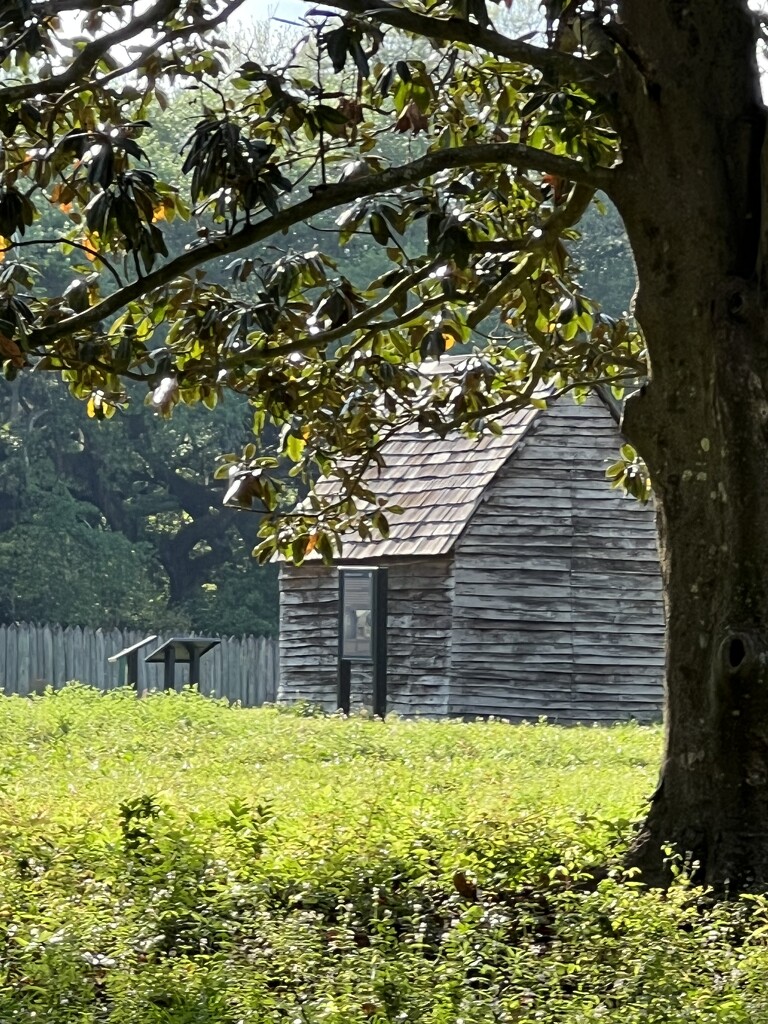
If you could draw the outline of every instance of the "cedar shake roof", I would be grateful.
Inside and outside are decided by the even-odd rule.
[[[505,464],[542,410],[527,406],[504,418],[503,435],[485,434],[477,438],[468,438],[456,433],[444,438],[430,432],[410,432],[390,441],[381,451],[387,465],[380,468],[374,466],[365,480],[377,496],[403,508],[402,514],[387,514],[391,532],[388,538],[376,537],[366,542],[352,535],[343,539],[342,553],[337,560],[343,562],[359,560],[374,561],[382,558],[444,555],[450,552],[478,506],[486,488]],[[334,481],[321,479],[316,486],[317,494],[328,496],[334,493]]]

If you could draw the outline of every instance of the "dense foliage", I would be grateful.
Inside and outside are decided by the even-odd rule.
[[[274,570],[257,571],[248,558],[259,520],[239,519],[220,507],[224,490],[212,480],[216,456],[238,444],[244,446],[253,430],[245,396],[233,395],[214,418],[201,409],[182,409],[174,419],[164,420],[142,405],[144,394],[134,385],[127,390],[132,404],[115,418],[87,418],[84,410],[66,402],[61,384],[21,375],[0,393],[0,483],[5,499],[0,517],[0,566],[8,586],[0,603],[0,617],[100,625],[193,628],[208,632],[274,632],[277,601]],[[592,212],[585,241],[575,250],[589,293],[599,298],[605,310],[617,316],[628,308],[634,275],[620,226],[610,206],[608,215]],[[201,111],[198,98],[175,89],[170,107],[161,91],[147,108],[153,129],[143,133],[141,144],[153,171],[164,179],[175,194],[184,195],[187,187],[177,156]],[[292,250],[308,252],[322,243],[333,258],[349,264],[350,278],[358,288],[387,273],[390,263],[385,249],[369,236],[348,239],[345,252],[328,233],[334,229],[333,217],[293,225],[286,241]],[[51,243],[34,246],[35,289],[48,295],[66,294],[71,303],[82,283]],[[275,64],[296,35],[277,35],[261,22],[244,47],[237,33],[229,32],[230,44],[251,60]],[[27,241],[72,231],[70,203],[53,203],[39,208],[40,219],[24,233]],[[181,249],[187,240],[185,223],[168,209],[160,220],[168,247]],[[378,153],[395,161],[409,158],[409,145],[395,132],[378,140]],[[223,289],[228,284],[227,259],[212,260],[207,277]],[[57,562],[37,565],[35,544],[57,552]],[[276,435],[263,432],[259,454],[266,454]]]
[[[214,418],[203,409],[184,409],[172,421],[162,420],[140,402],[116,418],[100,421],[87,417],[83,405],[72,402],[66,388],[52,379],[22,376],[0,390],[0,570],[5,585],[0,596],[0,620],[32,620],[107,627],[114,625],[151,629],[177,629],[226,634],[274,634],[278,622],[275,567],[258,567],[250,556],[256,530],[255,517],[222,507],[223,487],[213,479],[217,454],[250,431],[247,404],[233,397]],[[41,550],[55,556],[40,558]]]
[[[138,702],[132,694],[71,688],[44,698],[0,701],[0,776],[3,780],[0,839],[0,1015],[4,1021],[235,1024],[239,1022],[478,1024],[582,1024],[586,1021],[751,1024],[768,1012],[765,976],[768,905],[762,898],[723,905],[681,880],[665,895],[624,884],[616,856],[656,772],[659,730],[626,726],[604,729],[329,719],[267,709],[245,711],[189,694],[157,696]],[[583,867],[597,861],[610,869],[602,881],[589,883]]]
[[[270,423],[280,431],[274,454],[303,474],[336,472],[354,499],[368,496],[358,477],[387,435],[412,421],[441,430],[453,422],[481,431],[489,415],[528,401],[541,382],[560,388],[604,379],[619,387],[645,370],[641,344],[629,322],[602,317],[577,286],[569,243],[615,156],[615,140],[601,102],[579,88],[558,86],[556,68],[576,67],[564,53],[531,78],[524,70],[525,56],[547,52],[531,43],[511,48],[508,67],[460,59],[461,47],[441,51],[420,38],[418,21],[396,34],[344,4],[339,14],[310,14],[300,37],[283,39],[277,54],[244,53],[209,34],[229,19],[238,2],[201,8],[162,1],[123,23],[123,8],[73,10],[64,25],[34,15],[4,52],[8,83],[4,85],[6,153],[0,223],[4,254],[2,352],[8,379],[33,366],[60,372],[96,419],[110,418],[131,396],[126,379],[148,387],[154,410],[165,416],[180,402],[214,407],[227,389],[249,398],[258,435]],[[328,556],[341,528],[371,516],[346,497],[323,512],[312,505],[288,532],[264,518],[262,554],[290,546],[296,558],[315,544]],[[259,449],[246,445],[227,463],[231,500],[270,512],[280,507],[283,470]],[[486,354],[451,380],[420,377],[418,361],[478,341]],[[484,37],[495,38],[483,3],[469,13]],[[121,47],[135,37],[137,54],[126,66]],[[629,299],[627,288],[611,305],[621,315]],[[142,28],[157,32],[153,46],[141,43]],[[182,140],[183,157],[173,159],[173,139]],[[70,40],[76,18],[83,46]]]

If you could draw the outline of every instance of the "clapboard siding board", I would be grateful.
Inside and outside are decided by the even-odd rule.
[[[660,712],[663,665],[661,586],[655,547],[655,525],[648,509],[612,492],[606,501],[605,484],[587,464],[575,476],[573,490],[573,557],[572,564],[573,708],[578,717],[584,718],[584,710],[648,718]],[[594,432],[595,454],[605,463],[615,457],[616,444],[611,432],[602,427]]]
[[[335,710],[337,689],[339,586],[337,569],[316,563],[307,563],[300,567],[281,567],[281,593],[279,654],[280,670],[278,700],[282,702],[309,701],[329,711]],[[286,572],[290,574],[290,589],[283,586]],[[311,649],[311,656],[307,657],[307,650]]]
[[[408,438],[383,451],[387,465],[371,486],[383,497],[407,508],[402,520],[393,515],[390,539],[344,546],[343,565],[379,565],[388,569],[388,707],[401,714],[500,716],[516,721],[544,716],[563,722],[659,718],[662,703],[663,613],[653,511],[609,488],[604,469],[616,459],[622,440],[610,412],[595,395],[580,406],[564,399],[535,414],[517,416],[504,440],[484,437],[474,450],[467,440]],[[338,568],[307,562],[300,569],[285,566],[281,573],[281,700],[311,699],[329,708],[335,704],[338,649]],[[370,672],[356,667],[362,702],[370,692]]]
[[[445,715],[448,710],[451,638],[451,611],[454,582],[451,559],[437,559],[429,562],[403,562],[391,565],[388,572],[388,701],[392,710],[398,713]]]

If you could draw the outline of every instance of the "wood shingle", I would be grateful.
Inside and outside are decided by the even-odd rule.
[[[403,513],[391,517],[389,537],[362,541],[351,537],[343,542],[343,560],[446,555],[451,550],[476,509],[488,485],[515,450],[541,410],[530,406],[509,415],[502,435],[486,434],[476,439],[456,433],[443,438],[431,433],[405,432],[389,443],[383,453],[386,464],[369,475],[368,482],[377,495],[402,508]],[[334,482],[322,479],[316,488],[320,495],[333,493]]]

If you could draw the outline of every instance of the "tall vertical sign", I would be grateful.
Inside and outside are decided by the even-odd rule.
[[[338,661],[338,707],[348,715],[351,703],[351,669],[354,662],[371,664],[373,677],[373,710],[375,715],[385,717],[387,701],[387,570],[381,568],[359,569],[343,569],[339,569],[339,638]]]

